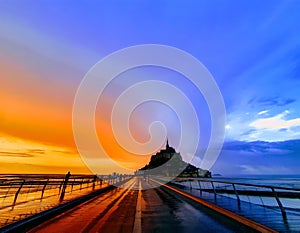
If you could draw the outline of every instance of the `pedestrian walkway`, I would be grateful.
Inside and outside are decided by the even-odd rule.
[[[287,211],[287,215],[285,219],[279,209],[275,209],[254,204],[247,202],[241,201],[239,206],[236,199],[220,195],[209,192],[202,191],[198,189],[181,186],[179,186],[174,183],[168,183],[168,185],[175,188],[200,198],[208,202],[216,205],[239,215],[244,217],[281,232],[300,232],[300,213],[293,212]]]

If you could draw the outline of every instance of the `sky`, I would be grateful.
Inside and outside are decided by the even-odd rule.
[[[143,44],[161,44],[176,47],[189,53],[202,62],[214,78],[223,96],[227,115],[225,127],[225,143],[218,159],[211,169],[213,173],[228,174],[297,174],[300,169],[300,67],[300,1],[280,1],[276,0],[258,1],[129,1],[69,1],[59,0],[28,1],[12,0],[0,2],[0,173],[65,173],[69,170],[74,173],[89,173],[77,150],[72,131],[72,108],[77,89],[89,69],[101,59],[113,52],[126,47]],[[126,168],[137,169],[149,161],[150,152],[147,156],[134,155],[126,151],[115,140],[109,118],[113,104],[121,92],[136,82],[150,80],[163,80],[181,89],[195,106],[201,126],[201,145],[207,143],[210,133],[210,121],[209,112],[201,94],[180,75],[168,70],[155,67],[131,70],[119,76],[108,86],[98,102],[96,113],[96,124],[99,140],[112,159]],[[144,144],[149,138],[148,126],[154,121],[161,121],[165,124],[170,144],[176,148],[180,140],[180,120],[172,110],[160,103],[148,102],[134,111],[130,120],[130,129],[134,138]],[[103,161],[103,173],[113,172]]]

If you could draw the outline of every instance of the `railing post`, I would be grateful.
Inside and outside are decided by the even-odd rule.
[[[271,189],[273,193],[279,207],[281,211],[283,218],[285,219],[287,218],[285,209],[284,208],[278,196],[277,195],[277,194],[273,187],[271,187]]]
[[[71,192],[72,194],[74,184],[75,182],[75,178],[74,178],[71,185]]]
[[[202,188],[200,183],[202,182],[198,180],[199,187],[200,193],[201,197],[202,195]]]
[[[25,182],[25,181],[24,179],[22,183],[21,183],[19,188],[15,194],[15,197],[13,203],[12,208],[13,210],[16,203],[18,196]]]
[[[44,193],[45,189],[49,180],[48,178],[44,185],[42,191],[40,200],[41,198],[42,200]]]
[[[93,178],[93,182],[92,180],[93,184],[92,190],[94,191],[95,189],[95,185],[97,184],[95,184],[97,180],[97,176],[96,174]]]
[[[215,198],[216,200],[216,196],[217,194],[212,180],[211,183],[211,184],[213,188]]]
[[[236,196],[237,198],[238,206],[240,206],[240,199],[237,191],[233,182],[232,185]]]
[[[8,195],[10,190],[12,186],[12,184],[10,184],[9,187],[6,192],[4,196],[3,202],[5,200]]]
[[[83,177],[80,183],[80,191],[82,188],[82,186],[84,179]]]
[[[61,190],[63,186],[64,182],[65,181],[62,181],[59,187],[59,191],[58,196],[61,192]]]

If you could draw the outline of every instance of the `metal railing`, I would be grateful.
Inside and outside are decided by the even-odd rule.
[[[252,184],[233,182],[215,180],[205,179],[197,179],[183,180],[177,179],[179,180],[170,182],[170,183],[182,189],[198,190],[200,197],[206,194],[213,195],[215,200],[220,196],[235,199],[238,206],[240,206],[242,201],[263,206],[263,207],[274,208],[279,208],[284,219],[287,217],[286,209],[291,209],[296,211],[300,211],[300,189],[294,188],[282,187],[278,187],[266,185]],[[292,205],[288,206],[288,201],[294,201]]]
[[[92,175],[32,175],[12,175],[2,174],[0,177],[0,227],[1,227],[10,223],[27,217],[53,207],[61,203],[87,194],[95,190],[103,188],[109,185],[113,185],[125,179],[131,178],[128,176]]]

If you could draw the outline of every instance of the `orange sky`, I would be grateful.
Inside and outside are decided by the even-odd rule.
[[[74,173],[89,173],[89,171],[82,161],[80,156],[77,151],[74,141],[72,131],[72,109],[73,101],[79,82],[70,84],[65,83],[51,77],[41,77],[39,73],[35,73],[30,70],[19,63],[3,58],[0,62],[1,75],[0,86],[0,149],[1,173],[64,173],[69,170]],[[143,165],[148,161],[147,157],[134,156],[123,150],[115,141],[110,127],[100,123],[98,128],[101,132],[101,142],[109,155],[113,155],[112,158],[127,168],[137,168]],[[103,168],[104,173],[113,172],[108,167]]]

